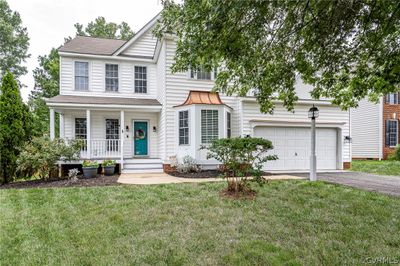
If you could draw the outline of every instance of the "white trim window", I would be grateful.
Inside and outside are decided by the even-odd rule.
[[[189,111],[187,110],[183,111],[179,111],[179,145],[189,145]]]
[[[107,147],[107,151],[118,151],[119,149],[118,145],[119,135],[119,120],[117,119],[106,119],[106,137]]]
[[[227,121],[226,119],[227,125],[227,138],[231,138],[232,133],[231,124],[232,124],[231,121],[231,113],[229,112],[227,112]]]
[[[396,147],[398,143],[399,135],[399,133],[398,120],[386,120],[386,130],[385,134],[386,138],[386,146],[391,147]]]
[[[145,66],[135,66],[134,69],[134,87],[135,93],[147,93],[147,67]]]
[[[105,90],[108,91],[114,92],[118,92],[118,76],[119,78],[118,69],[118,64],[106,64],[105,67]]]
[[[201,110],[201,143],[204,144],[208,144],[210,143],[219,137],[219,131],[218,127],[219,123],[218,118],[218,110]]]
[[[394,93],[386,95],[386,103],[389,104],[399,104],[400,98],[400,93]]]
[[[74,65],[75,85],[75,90],[85,91],[89,90],[89,64],[90,63],[86,62],[75,61]]]
[[[87,138],[87,127],[86,118],[75,118],[75,139],[81,139],[86,140]]]
[[[189,72],[191,80],[192,79],[203,80],[215,80],[215,79],[217,75],[217,70],[215,67],[214,71],[208,71],[202,68],[198,70],[189,69],[191,70]]]

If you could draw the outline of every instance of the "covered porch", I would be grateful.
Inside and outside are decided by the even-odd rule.
[[[59,126],[60,138],[67,140],[71,140],[78,139],[82,140],[81,159],[89,159],[93,160],[112,159],[116,160],[120,163],[122,169],[124,160],[135,158],[139,159],[154,158],[160,158],[158,147],[158,137],[159,117],[161,108],[161,104],[155,99],[133,99],[109,97],[89,97],[60,95],[47,100],[47,103],[50,108],[50,138],[55,139],[55,119],[56,113],[59,113]]]

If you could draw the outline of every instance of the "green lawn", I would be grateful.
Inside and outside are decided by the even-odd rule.
[[[353,162],[352,160],[352,165],[351,170],[360,172],[364,172],[383,175],[391,175],[400,176],[400,161],[390,161],[386,160],[382,161],[364,160],[360,161],[354,160]]]
[[[258,195],[256,199],[242,201],[222,199],[217,194],[225,185],[224,183],[178,184],[151,186],[124,186],[116,187],[0,190],[0,265],[170,265],[279,265],[285,262],[289,265],[321,265],[360,264],[369,258],[388,257],[400,260],[400,199],[347,187],[320,182],[312,183],[305,181],[274,181],[261,188],[257,187]]]

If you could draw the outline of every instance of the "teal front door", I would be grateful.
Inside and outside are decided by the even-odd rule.
[[[135,121],[134,124],[134,155],[137,156],[147,156],[148,154],[148,122],[142,121]]]

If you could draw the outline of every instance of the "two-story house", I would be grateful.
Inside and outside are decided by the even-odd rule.
[[[272,153],[279,155],[279,160],[266,163],[265,170],[309,170],[310,142],[310,121],[307,115],[309,108],[314,104],[320,109],[320,116],[317,121],[317,142],[318,170],[341,169],[349,166],[351,160],[350,143],[344,141],[349,134],[349,114],[325,100],[311,100],[309,93],[310,87],[299,82],[296,88],[300,98],[293,113],[289,112],[278,101],[274,115],[262,114],[255,97],[230,97],[211,92],[216,72],[192,71],[185,73],[172,73],[170,68],[174,61],[176,42],[172,36],[158,40],[151,34],[158,17],[147,23],[130,41],[84,37],[76,37],[59,49],[60,59],[60,95],[47,100],[47,104],[50,108],[51,137],[55,138],[54,123],[55,112],[60,114],[60,137],[67,139],[83,139],[85,143],[82,148],[81,155],[82,159],[94,159],[113,158],[117,160],[124,172],[150,172],[167,170],[174,156],[179,159],[186,155],[191,155],[204,168],[216,167],[219,162],[206,159],[207,151],[198,149],[202,145],[206,145],[218,138],[240,136],[257,136],[266,138],[272,141],[275,147]]]
[[[353,159],[387,159],[388,155],[393,153],[397,145],[400,144],[400,129],[399,125],[400,111],[400,93],[393,93],[381,98],[379,103],[375,104],[365,100],[360,101],[359,107],[351,110],[352,135],[353,139],[352,152]]]

